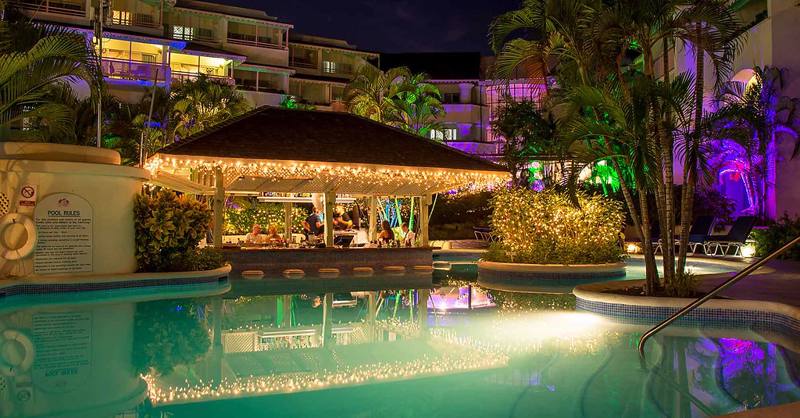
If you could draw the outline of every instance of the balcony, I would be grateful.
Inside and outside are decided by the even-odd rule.
[[[256,47],[278,49],[283,49],[284,47],[272,40],[270,37],[247,34],[228,32],[227,39],[229,43]]]
[[[300,68],[317,69],[317,63],[313,60],[296,57],[292,57],[290,60],[290,67]]]
[[[213,42],[217,41],[214,31],[210,28],[192,27],[176,25],[172,25],[169,29],[169,33],[171,34],[173,39],[188,41]]]
[[[17,0],[9,2],[11,6],[15,6],[22,10],[40,13],[48,13],[69,16],[85,17],[86,13],[85,4],[83,1],[61,1],[47,0],[43,1],[29,0]]]
[[[104,58],[101,63],[101,66],[104,76],[111,79],[149,81],[164,82],[167,78],[168,68],[161,64],[155,63],[116,59],[110,59]]]
[[[187,81],[195,80],[201,76],[201,74],[197,73],[178,71],[171,71],[171,79],[173,83],[177,83]],[[218,83],[232,86],[236,85],[236,81],[232,78],[227,76],[223,76],[207,74],[203,74],[209,79]]]

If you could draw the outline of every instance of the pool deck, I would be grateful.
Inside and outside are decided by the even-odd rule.
[[[719,418],[796,418],[800,417],[800,401],[792,403],[768,407],[758,408],[722,416]]]
[[[775,302],[800,307],[800,262],[777,260],[766,264],[770,271],[759,274],[754,274],[744,279],[721,293],[721,296],[733,299]],[[698,292],[708,292],[731,276],[729,273],[724,275],[714,275],[702,278],[698,286]],[[743,268],[745,264],[741,263]]]

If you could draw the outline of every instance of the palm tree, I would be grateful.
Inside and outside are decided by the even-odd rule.
[[[243,95],[232,86],[226,85],[212,80],[205,76],[201,76],[194,80],[186,81],[175,87],[170,96],[170,137],[178,140],[189,136],[232,117],[238,116],[248,111],[250,107]]]
[[[417,135],[427,137],[432,130],[441,128],[441,123],[437,121],[445,112],[441,101],[442,97],[440,92],[435,85],[427,82],[428,76],[422,73],[407,75],[401,79],[401,84],[397,90],[397,94],[391,98],[392,110],[388,119],[392,124]]]
[[[412,77],[407,67],[398,67],[383,71],[369,64],[365,63],[359,67],[353,79],[349,84],[346,90],[345,95],[349,111],[354,114],[368,118],[375,121],[388,124],[399,119],[394,113],[398,110],[393,101],[404,88],[403,81]]]
[[[97,63],[93,50],[87,43],[84,36],[64,28],[32,24],[13,10],[6,10],[6,16],[0,22],[0,138],[13,138],[17,140],[43,140],[56,137],[75,138],[75,113],[69,102],[64,100],[67,91],[71,92],[70,83],[88,82],[93,92],[100,79]]]
[[[800,100],[782,95],[784,84],[784,71],[774,67],[755,67],[752,79],[747,83],[731,81],[721,86],[717,98],[720,108],[714,116],[714,121],[718,128],[714,135],[720,139],[730,139],[737,143],[743,151],[743,155],[736,156],[746,161],[748,189],[755,198],[756,215],[764,219],[775,215],[768,213],[768,203],[774,194],[775,164],[777,157],[777,134],[786,134],[795,141],[791,158],[796,158],[800,151]]]

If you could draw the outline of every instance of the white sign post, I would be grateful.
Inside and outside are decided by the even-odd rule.
[[[79,196],[69,193],[56,193],[43,197],[36,207],[34,214],[38,238],[37,247],[34,254],[34,270],[36,274],[51,274],[93,272],[93,211],[88,201]]]

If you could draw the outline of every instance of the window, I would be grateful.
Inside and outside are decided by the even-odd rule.
[[[450,104],[459,103],[460,101],[460,94],[458,93],[443,93],[443,103]]]
[[[326,73],[336,73],[336,63],[331,61],[323,61],[323,72]]]
[[[142,62],[149,63],[156,63],[156,55],[150,54],[144,54],[143,52],[142,57]]]
[[[186,40],[192,40],[194,36],[194,28],[190,27],[182,26],[173,26],[173,38],[177,39]]]
[[[458,132],[457,128],[445,128],[441,130],[434,129],[430,131],[430,139],[442,141],[442,140],[447,141],[453,141],[457,140],[457,132]]]
[[[124,25],[131,25],[131,13],[128,11],[116,10],[112,10],[111,19],[111,24]]]

